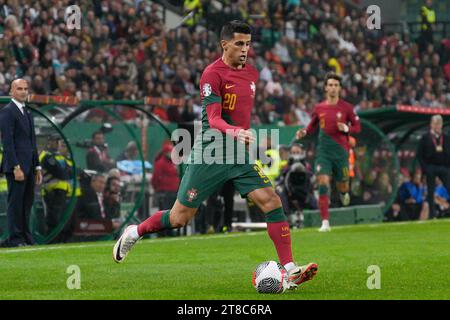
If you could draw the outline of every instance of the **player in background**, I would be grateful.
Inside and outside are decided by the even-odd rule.
[[[322,221],[322,225],[319,231],[324,232],[331,230],[329,222],[329,201],[330,181],[332,176],[335,180],[337,189],[340,194],[340,200],[343,206],[348,206],[350,202],[349,187],[349,135],[359,133],[361,129],[359,118],[354,111],[353,106],[340,98],[341,84],[341,77],[333,73],[328,73],[324,81],[324,88],[326,100],[320,103],[315,106],[312,115],[311,120],[306,129],[299,129],[296,134],[296,138],[300,139],[307,135],[312,133],[319,129],[318,142],[314,167],[318,185],[319,197],[319,207]]]
[[[242,196],[250,198],[261,210],[265,215],[268,233],[273,242],[281,264],[286,268],[291,289],[314,277],[317,271],[317,264],[313,263],[298,267],[294,262],[292,255],[290,228],[280,200],[269,180],[257,165],[248,163],[242,164],[229,164],[223,163],[201,164],[189,163],[182,179],[175,204],[170,210],[159,211],[140,224],[128,226],[113,248],[113,259],[119,263],[123,261],[132,247],[143,235],[163,230],[183,227],[193,218],[202,202],[227,181],[231,180]],[[224,55],[206,67],[200,81],[200,89],[203,106],[202,117],[202,133],[209,129],[219,130],[224,140],[227,134],[241,143],[247,144],[256,140],[250,129],[251,112],[254,104],[256,85],[259,75],[256,68],[246,63],[251,41],[251,27],[245,23],[238,21],[231,21],[222,27],[220,42]],[[200,153],[213,142],[197,138],[190,156]]]

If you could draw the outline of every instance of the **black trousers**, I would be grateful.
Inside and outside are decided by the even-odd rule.
[[[421,211],[422,211],[422,204],[419,204],[416,203],[412,204],[401,204],[400,216],[400,220],[402,221],[419,220]]]
[[[434,193],[436,185],[435,182],[435,177],[439,177],[447,191],[450,192],[450,168],[446,166],[431,165],[427,165],[425,174],[427,179],[427,199],[429,206],[429,219],[433,219],[436,215],[436,206],[434,200]]]
[[[160,210],[170,210],[173,206],[176,201],[177,197],[177,192],[157,192],[155,195],[155,199],[154,206],[156,203],[159,209]],[[159,237],[160,236],[172,236],[176,235],[180,233],[180,229],[176,229],[178,230],[165,230],[158,232]]]
[[[8,197],[7,201],[8,205],[7,212],[9,237],[8,237],[7,242],[9,246],[16,246],[20,244],[28,244],[33,245],[35,242],[30,231],[29,226],[30,214],[34,199],[35,176],[32,171],[26,175],[24,181],[15,181],[13,173],[5,173],[8,187]]]
[[[231,228],[234,209],[234,200],[235,188],[232,180],[225,182],[223,186],[217,191],[210,196],[207,201],[207,214],[208,224],[214,227],[215,232],[220,232],[223,227],[227,227],[229,231]],[[223,205],[219,198],[221,195],[223,198]]]
[[[55,189],[45,194],[44,200],[46,207],[46,215],[47,235],[49,235],[61,222],[67,202],[67,192],[64,190]],[[58,235],[52,242],[56,243],[57,242],[61,242]]]

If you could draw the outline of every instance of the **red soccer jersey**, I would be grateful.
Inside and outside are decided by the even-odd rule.
[[[361,129],[360,124],[359,117],[355,114],[353,106],[340,98],[336,105],[331,105],[324,101],[315,106],[312,114],[312,118],[306,130],[307,134],[312,134],[319,126],[319,146],[325,147],[326,141],[323,137],[324,134],[332,139],[348,151],[349,149],[349,134],[355,133],[359,133]],[[349,126],[349,132],[345,133],[338,130],[338,122],[341,122]]]
[[[245,129],[249,129],[251,124],[251,113],[254,103],[256,84],[258,80],[259,74],[256,68],[247,64],[241,69],[232,68],[224,63],[221,57],[205,68],[200,81],[200,90],[203,108],[202,115],[202,120],[203,130],[207,129],[211,127],[216,128],[224,132],[223,127],[212,124],[208,121],[208,115],[211,120],[211,113],[216,113],[230,125]],[[213,107],[212,104],[220,104],[221,108],[217,105]],[[207,109],[208,105],[212,107]]]

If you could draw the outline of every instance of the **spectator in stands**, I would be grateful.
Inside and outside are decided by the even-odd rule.
[[[441,180],[437,177],[436,178],[436,187],[434,195],[434,199],[436,204],[437,204],[436,212],[437,212],[436,216],[441,218],[442,217],[446,217],[450,216],[450,196],[447,189],[446,189]]]
[[[423,50],[428,44],[433,43],[433,31],[435,27],[436,18],[436,14],[433,8],[433,0],[426,0],[425,4],[421,8],[420,16],[421,18],[421,24],[420,28],[421,32],[420,43]]]
[[[164,143],[161,150],[155,159],[151,181],[152,186],[155,192],[154,203],[160,210],[172,207],[175,202],[180,181],[179,174],[176,165],[172,162],[171,157],[173,146],[171,141]],[[172,235],[171,231],[162,233],[166,235]]]
[[[199,115],[194,112],[194,100],[191,98],[190,98],[186,100],[186,103],[183,111],[181,115],[181,118],[182,122],[191,122],[195,120],[200,119]]]
[[[108,153],[108,147],[104,139],[104,132],[98,131],[93,133],[92,137],[93,147],[89,148],[86,156],[86,165],[88,170],[94,170],[100,173],[104,173],[108,171],[115,166],[115,162],[110,157]]]
[[[115,168],[111,169],[110,169],[107,176],[107,180],[113,177],[119,179],[119,181],[121,177],[121,173],[119,169]]]
[[[104,208],[108,215],[112,220],[114,229],[118,229],[123,221],[121,217],[120,209],[121,191],[121,184],[120,179],[114,176],[110,176],[106,181],[106,185],[103,196]]]
[[[397,202],[400,206],[400,220],[417,220],[421,217],[424,217],[428,216],[428,206],[425,200],[425,186],[422,180],[422,174],[420,171],[416,171],[413,176],[413,180],[407,179],[400,187],[398,193],[398,198]]]
[[[431,118],[430,131],[424,134],[420,140],[417,152],[417,156],[421,166],[422,170],[426,176],[427,182],[427,188],[428,192],[427,199],[429,206],[429,218],[431,219],[435,218],[435,206],[433,190],[435,190],[435,181],[436,177],[440,178],[447,190],[450,190],[450,139],[448,135],[444,134],[442,130],[443,126],[443,119],[441,115],[435,115]]]
[[[192,26],[206,25],[206,29],[184,27],[168,31],[163,23],[161,6],[141,1],[134,7],[126,2],[104,1],[100,5],[90,2],[80,2],[81,11],[88,13],[81,33],[67,33],[61,13],[65,11],[64,2],[37,1],[21,10],[5,9],[3,37],[0,41],[0,92],[7,94],[9,81],[23,75],[38,92],[48,94],[75,95],[84,99],[109,99],[115,98],[133,99],[145,96],[170,97],[195,94],[203,67],[218,57],[220,53],[215,45],[217,25],[222,25],[223,19],[239,16],[249,20],[254,28],[253,57],[261,67],[261,79],[257,86],[257,100],[261,105],[274,95],[274,86],[283,97],[285,90],[295,86],[295,100],[304,96],[305,113],[309,111],[319,97],[315,87],[322,85],[316,81],[331,69],[343,75],[346,87],[351,88],[349,97],[360,101],[358,111],[380,106],[381,102],[391,104],[407,102],[414,105],[423,100],[431,107],[450,106],[449,57],[445,42],[440,47],[420,44],[421,56],[417,42],[405,33],[384,34],[381,30],[367,30],[364,10],[351,9],[340,2],[333,4],[325,0],[303,1],[232,1],[217,9],[212,2],[195,0],[177,2],[182,11],[185,3],[186,13],[196,8],[196,13],[187,23]],[[271,102],[277,110],[267,117],[265,107],[258,110],[261,123],[272,123],[281,120],[292,121],[292,116],[283,117],[292,111],[290,107],[280,108],[281,104]],[[98,110],[91,110],[88,118],[100,122],[109,120],[110,115]],[[430,2],[423,7],[424,26],[428,25],[434,11]],[[166,108],[158,107],[153,111],[164,120],[169,120]],[[170,119],[180,121],[176,113],[170,113]],[[274,74],[280,77],[275,84],[272,79]],[[268,85],[268,92],[259,89]],[[4,4],[4,8],[16,7]]]
[[[127,145],[125,150],[116,158],[116,162],[122,161],[125,160],[137,160],[138,158],[138,150],[137,145],[135,141],[129,141]]]
[[[105,190],[106,182],[105,176],[101,174],[95,174],[91,179],[89,187],[82,190],[82,194],[77,203],[76,210],[78,218],[97,219],[108,219],[108,214],[105,209],[104,202],[104,196],[103,194]]]

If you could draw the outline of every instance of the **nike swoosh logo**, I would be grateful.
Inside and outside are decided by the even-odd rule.
[[[225,89],[229,89],[234,87],[236,85],[230,85],[226,84],[225,87]]]
[[[290,236],[290,233],[286,234],[281,234],[281,237],[285,237]]]
[[[120,247],[122,240],[122,239],[119,240],[118,249],[116,253],[116,258],[118,261],[121,260],[120,253]]]

